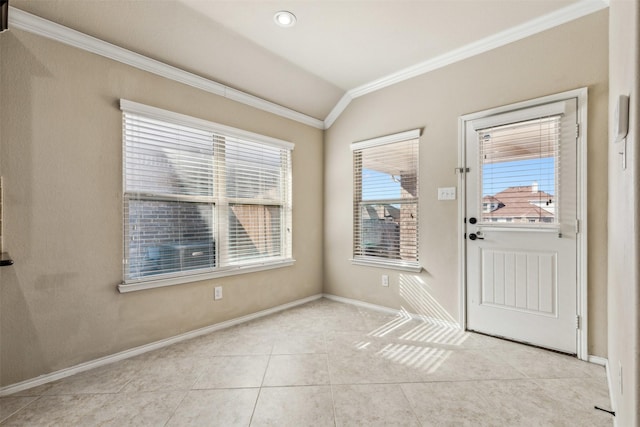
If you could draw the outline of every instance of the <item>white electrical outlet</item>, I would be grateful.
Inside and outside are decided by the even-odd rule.
[[[214,300],[219,300],[223,298],[223,291],[222,286],[216,286],[214,290]]]
[[[389,285],[389,276],[387,275],[382,275],[382,283],[381,283],[383,287],[388,287]]]
[[[444,188],[438,188],[438,200],[455,200],[456,198],[456,187],[448,187]]]

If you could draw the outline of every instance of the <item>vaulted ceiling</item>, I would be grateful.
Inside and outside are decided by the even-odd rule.
[[[500,45],[500,40],[514,40],[607,6],[605,0],[311,0],[302,1],[236,0],[229,1],[215,0],[10,0],[11,6],[84,33],[320,120],[336,114],[336,105],[360,94],[389,84],[459,57]],[[274,24],[273,15],[278,10],[289,10],[297,16],[297,24],[290,28],[281,28]]]

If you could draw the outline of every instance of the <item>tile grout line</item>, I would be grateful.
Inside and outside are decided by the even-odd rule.
[[[422,426],[422,421],[421,423],[420,419],[414,409],[414,407],[406,392],[404,388],[405,383],[401,383],[400,385],[399,383],[399,387],[410,408],[413,415],[414,415],[415,419],[420,426]]]
[[[336,406],[334,392],[334,387],[329,360],[329,353],[327,344],[326,335],[327,331],[323,329],[322,336],[325,347],[325,356],[327,364],[327,371],[329,378],[329,384],[331,396],[332,403],[333,415],[334,427],[337,427],[337,421]]]
[[[253,420],[262,391],[267,372],[269,368],[269,367],[275,346],[272,342],[271,347],[271,349],[268,356],[269,356],[261,382],[255,402],[253,408],[251,416],[249,420],[249,425],[250,427],[253,422]]]
[[[185,393],[176,406],[173,410],[170,416],[169,416],[164,424],[164,427],[166,427],[173,418],[174,418],[177,411],[183,403],[191,390],[185,390]]]
[[[39,396],[33,396],[35,397],[31,401],[17,409],[4,418],[0,418],[0,424],[2,424],[9,419],[37,401],[41,399],[44,395],[38,395]],[[20,397],[22,396],[18,396],[16,397]],[[25,396],[25,398],[27,397],[29,396]]]
[[[406,364],[414,359],[399,359],[395,357],[383,357],[387,364],[406,368],[411,370],[392,370],[392,376],[386,375],[382,377],[364,372],[359,372],[357,377],[344,377],[341,358],[348,357],[350,353],[343,354],[340,350],[344,347],[357,348],[357,341],[367,333],[358,330],[358,325],[351,324],[354,319],[348,312],[344,318],[338,310],[335,312],[326,312],[314,317],[314,324],[321,326],[308,329],[309,336],[314,338],[314,345],[319,337],[324,347],[322,354],[326,363],[333,415],[333,426],[342,425],[338,421],[349,423],[350,415],[341,410],[341,417],[337,418],[337,402],[344,403],[345,399],[340,400],[340,395],[347,399],[351,393],[367,393],[367,387],[372,385],[399,386],[404,399],[410,407],[406,413],[407,417],[413,416],[418,425],[423,425],[418,414],[424,414],[420,404],[420,397],[411,393],[416,383],[416,390],[425,390],[432,389],[437,384],[447,384],[473,387],[485,383],[500,383],[502,388],[520,388],[520,384],[524,387],[528,382],[534,390],[545,391],[544,381],[593,380],[594,384],[598,377],[595,370],[581,369],[567,371],[572,376],[559,378],[552,372],[558,373],[557,369],[544,372],[532,371],[528,367],[528,359],[523,359],[522,363],[518,363],[519,358],[499,357],[501,349],[489,348],[465,348],[457,347],[450,350],[460,353],[466,353],[470,351],[478,351],[487,355],[487,359],[496,359],[496,363],[504,363],[505,367],[511,367],[518,376],[514,378],[491,371],[488,378],[478,378],[471,372],[466,375],[451,375],[450,369],[445,369],[445,375],[437,375],[435,379],[430,375],[406,375],[411,372],[420,373],[422,364]],[[258,389],[251,413],[248,412],[250,401],[248,399],[246,408],[242,411],[244,419],[251,425],[255,419],[259,422],[263,417],[255,418],[258,404],[261,398],[270,397],[269,393],[263,397],[261,394],[263,389],[276,388],[291,388],[289,389],[323,386],[323,384],[302,384],[272,387],[265,385],[271,362],[275,363],[274,367],[282,364],[273,360],[277,350],[278,339],[282,336],[278,325],[271,325],[260,333],[265,335],[266,341],[259,344],[261,354],[254,354],[245,349],[239,353],[219,355],[199,356],[192,359],[201,369],[196,375],[191,386],[185,389],[172,387],[168,390],[163,389],[158,391],[176,391],[185,393],[163,423],[160,419],[158,425],[170,425],[172,421],[182,421],[177,415],[179,411],[191,398],[187,399],[191,392],[200,390],[194,388],[207,372],[206,360],[234,357],[262,357],[267,356],[267,363],[264,369],[260,385],[256,387],[224,387],[216,390]],[[314,354],[318,346],[313,346],[314,352],[306,353],[309,349],[311,344],[305,342],[301,344],[292,334],[284,334],[288,337],[290,346],[293,342],[296,347],[285,347],[286,352],[281,355],[288,356],[309,356]],[[20,419],[30,415],[35,409],[23,413],[16,418],[17,414],[29,407],[33,408],[34,402],[38,402],[45,394],[30,396],[22,396],[33,400],[11,413],[8,417],[0,421],[1,426],[8,418]],[[126,381],[116,392],[104,393],[70,393],[56,394],[51,396],[80,395],[117,395],[121,398],[126,398],[124,390],[135,378],[119,377]],[[328,339],[344,331],[347,340],[340,339],[334,342],[332,347],[333,351],[329,350]],[[391,335],[383,337],[366,337],[382,343],[389,343],[398,340]],[[362,356],[379,357],[374,348],[369,348]],[[398,348],[401,355],[416,356],[413,352],[406,353],[403,349]],[[259,415],[271,415],[264,405]],[[566,365],[560,359],[556,368],[562,368]],[[340,385],[336,382],[341,378],[348,380]],[[324,411],[324,416],[328,422],[329,412]],[[368,328],[374,328],[376,324],[369,324],[365,322]],[[418,337],[417,341],[427,343],[422,338]],[[142,391],[134,394],[149,393],[151,391]],[[552,363],[557,359],[552,358],[548,361]],[[341,393],[337,393],[336,388],[341,388]],[[360,318],[367,319],[361,312]],[[340,362],[334,363],[332,368],[331,360]],[[328,403],[324,393],[323,401]],[[353,338],[349,338],[349,332],[353,334]],[[353,388],[357,388],[348,393],[346,391]],[[413,400],[409,400],[409,395],[413,395]],[[179,398],[180,394],[176,394],[174,398]],[[366,419],[360,416],[359,421]],[[293,321],[300,318],[294,316]],[[529,375],[525,374],[524,371],[529,371]],[[324,325],[317,324],[324,321]],[[353,354],[362,354],[359,351]],[[353,382],[362,380],[366,382]],[[349,330],[349,325],[354,326]],[[296,391],[290,391],[295,395]],[[491,387],[487,384],[482,386]]]
[[[198,380],[203,376],[205,372],[205,368],[203,366],[200,373],[196,378],[189,388],[189,389],[185,390],[185,392],[180,401],[173,410],[171,414],[168,418],[164,425],[164,427],[166,427],[170,421],[174,418],[176,413],[187,397],[192,390],[193,392],[195,384],[197,384]]]

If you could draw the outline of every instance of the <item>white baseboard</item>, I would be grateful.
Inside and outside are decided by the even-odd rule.
[[[9,395],[83,372],[89,370],[133,357],[174,344],[260,318],[323,298],[364,308],[392,315],[404,316],[434,324],[455,329],[462,329],[459,324],[409,312],[369,303],[359,300],[342,297],[330,294],[317,294],[312,296],[301,299],[244,316],[218,323],[172,337],[147,344],[77,365],[4,387],[0,387],[0,397]],[[588,362],[606,367],[608,385],[611,397],[612,385],[608,359],[597,356],[588,356]],[[613,398],[611,404],[614,409]]]
[[[79,364],[74,366],[50,373],[39,376],[38,377],[0,388],[0,397],[9,395],[54,381],[71,376],[75,374],[123,360],[200,336],[263,317],[322,298],[324,294],[317,294],[312,296],[274,307],[244,316],[232,319],[151,343]]]
[[[411,318],[440,326],[456,329],[462,329],[460,324],[432,317],[409,312],[405,310],[400,310],[369,303],[359,300],[347,298],[325,293],[322,297],[335,301],[353,305],[389,314],[401,316],[406,316]]]
[[[609,361],[605,358],[597,356],[589,355],[587,359],[588,362],[599,365],[605,367],[607,367]]]
[[[609,392],[610,401],[611,409],[615,414],[616,410],[616,402],[614,398],[614,392],[612,378],[612,374],[610,364],[607,358],[605,365],[607,384]],[[620,425],[616,422],[617,418],[614,416],[614,427]]]

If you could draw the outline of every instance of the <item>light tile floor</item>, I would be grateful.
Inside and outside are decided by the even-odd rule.
[[[610,406],[604,368],[574,358],[481,335],[454,330],[400,316],[394,316],[322,299],[293,309],[60,380],[0,399],[0,424],[8,426],[92,426],[97,425],[206,426],[438,426],[442,425],[495,426],[612,426],[612,415],[593,409],[595,404],[608,410]]]

